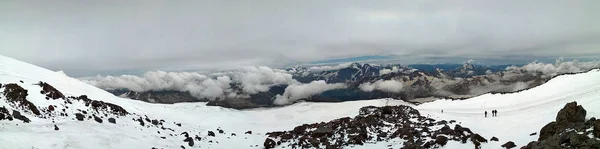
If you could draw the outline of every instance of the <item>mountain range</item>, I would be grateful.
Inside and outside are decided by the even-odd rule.
[[[348,63],[335,66],[309,67],[300,66],[284,69],[287,73],[291,74],[293,79],[301,83],[310,83],[314,81],[324,81],[331,84],[338,83],[343,84],[347,87],[329,90],[303,98],[297,101],[326,102],[336,102],[373,99],[380,98],[390,98],[399,99],[410,102],[421,102],[424,98],[435,97],[455,99],[463,99],[493,92],[513,92],[537,86],[547,81],[550,77],[544,77],[542,73],[511,69],[507,69],[510,65],[484,66],[467,62],[463,64],[436,64],[394,65],[376,65],[356,63]],[[123,88],[106,90],[118,96],[153,103],[208,102],[209,105],[240,109],[277,106],[274,102],[278,95],[284,94],[288,85],[284,84],[270,86],[268,90],[242,97],[231,97],[219,100],[212,100],[194,97],[188,92],[169,90],[136,92]],[[394,90],[382,89],[364,89],[368,86],[376,86],[386,81],[397,81],[396,85],[398,89]],[[240,84],[231,83],[232,89],[239,91],[243,88]]]

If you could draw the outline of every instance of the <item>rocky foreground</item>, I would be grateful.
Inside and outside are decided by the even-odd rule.
[[[523,147],[520,149],[555,149],[559,148],[570,149],[600,149],[600,121],[595,118],[585,119],[587,112],[581,105],[577,105],[577,102],[567,103],[564,108],[559,111],[555,121],[549,123],[540,130],[540,136],[538,141],[534,141]]]
[[[466,127],[460,125],[455,121],[437,120],[420,115],[419,111],[408,106],[399,106],[373,107],[364,107],[360,109],[360,114],[354,118],[346,117],[327,122],[300,125],[289,131],[281,131],[268,133],[268,137],[264,143],[265,148],[324,148],[331,149],[344,148],[371,143],[378,143],[394,141],[404,142],[402,149],[427,149],[443,147],[450,141],[473,144],[475,149],[481,148],[481,144],[490,141],[499,141],[499,138],[493,137],[487,139]],[[520,149],[600,149],[600,120],[593,118],[585,121],[586,110],[575,102],[571,102],[559,111],[555,121],[548,124],[540,130],[540,137],[538,141],[533,141]],[[514,142],[509,141],[498,147],[510,149],[518,147]],[[512,138],[501,138],[506,141]],[[494,134],[484,134],[490,136]]]

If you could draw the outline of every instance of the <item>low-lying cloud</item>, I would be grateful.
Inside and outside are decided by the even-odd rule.
[[[368,82],[366,83],[360,84],[359,87],[362,91],[369,92],[373,92],[371,91],[377,90],[385,92],[388,92],[397,93],[401,92],[403,87],[403,83],[401,81],[393,80],[379,80],[373,83]]]
[[[327,91],[337,89],[346,88],[346,85],[342,83],[330,84],[326,83],[323,79],[318,81],[314,81],[310,83],[306,84],[295,84],[288,86],[283,94],[284,95],[277,95],[275,100],[274,103],[278,105],[283,105],[292,103],[297,100],[310,97],[321,93]]]
[[[566,61],[566,62],[562,59],[558,59],[555,64],[547,64],[539,62],[533,62],[528,64],[521,67],[512,66],[507,68],[507,70],[514,70],[518,71],[522,70],[530,72],[534,72],[541,73],[546,77],[551,77],[562,74],[571,73],[576,73],[585,71],[596,68],[600,68],[600,61],[581,62],[577,60],[570,61]]]

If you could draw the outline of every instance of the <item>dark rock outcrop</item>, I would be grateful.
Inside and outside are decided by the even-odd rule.
[[[507,149],[515,148],[516,146],[514,142],[510,141],[508,142],[507,142],[504,144],[500,146]]]
[[[57,131],[60,129],[56,126],[58,125],[54,125],[54,130]]]
[[[496,137],[493,137],[489,140],[492,141],[496,141],[496,142],[500,140]]]
[[[571,102],[573,103],[568,103],[565,107],[558,112],[555,122],[551,122],[549,123],[541,129],[540,134],[538,141],[534,141],[529,143],[521,149],[537,149],[560,148],[600,148],[600,140],[593,138],[587,136],[593,132],[585,132],[588,130],[592,129],[594,124],[591,121],[585,122],[586,111],[582,106],[578,106],[576,102]]]
[[[21,115],[21,113],[19,111],[13,110],[12,117],[19,120],[24,121],[22,122],[27,123],[31,122],[31,120],[25,116],[23,115]]]
[[[393,139],[407,140],[403,148],[435,148],[445,145],[450,141],[459,141],[464,137],[469,138],[474,135],[468,128],[460,126],[458,130],[454,130],[447,125],[439,123],[420,115],[419,111],[411,107],[402,105],[400,106],[391,106],[379,107],[369,106],[360,108],[359,115],[353,118],[347,117],[325,122],[309,124],[304,124],[296,127],[292,130],[288,131],[269,132],[266,142],[270,140],[280,140],[283,148],[343,148],[355,145],[361,145],[389,141]],[[477,134],[473,140],[480,139],[479,146],[481,142],[488,142]],[[423,141],[423,140],[435,139],[430,141]]]
[[[566,104],[558,113],[556,118],[556,122],[559,124],[572,123],[581,123],[585,122],[586,111],[581,105],[577,105],[577,102],[573,102]]]

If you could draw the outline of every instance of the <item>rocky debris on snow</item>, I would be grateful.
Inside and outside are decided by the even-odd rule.
[[[187,142],[190,147],[193,147],[194,145],[194,140],[186,134],[186,139],[185,139],[182,141]]]
[[[28,96],[28,91],[16,84],[7,84],[3,87],[5,88],[3,93],[9,103],[12,104],[17,105],[14,107],[19,107],[24,110],[27,111],[31,112],[36,115],[41,115],[41,113],[39,109],[32,103],[25,98]]]
[[[489,140],[492,141],[496,141],[496,142],[500,140],[496,137],[493,137]]]
[[[32,121],[31,120],[25,116],[20,113],[19,111],[13,110],[12,116],[15,120],[16,119],[23,121],[24,123],[28,123]]]
[[[102,123],[104,121],[99,117],[98,117],[95,115],[93,115],[94,120],[99,123]]]
[[[531,133],[530,136],[532,136],[537,135],[536,131],[535,133]]]
[[[504,144],[500,146],[507,149],[515,148],[516,146],[514,142],[510,141],[508,142],[507,142]]]
[[[411,107],[401,105],[397,106],[376,107],[372,106],[364,107],[359,110],[359,115],[353,118],[347,117],[338,119],[328,122],[301,125],[296,127],[290,131],[283,131],[267,133],[268,137],[265,141],[265,148],[269,148],[281,145],[284,148],[341,148],[348,146],[389,141],[393,139],[398,139],[407,140],[403,148],[438,148],[448,143],[448,141],[460,141],[464,139],[463,143],[470,139],[478,146],[482,143],[488,142],[487,140],[465,127],[458,125],[453,129],[444,121],[437,121],[420,115],[419,111]]]
[[[56,126],[58,125],[54,125],[54,130],[57,131],[60,129]]]
[[[208,136],[215,137],[215,133],[211,131],[208,131]]]
[[[267,138],[264,143],[265,144],[263,144],[266,149],[270,149],[275,147],[276,146],[276,142],[273,140],[269,138]]]
[[[79,113],[75,113],[76,119],[80,121],[82,121],[86,118],[85,117],[83,114]]]
[[[90,99],[86,96],[88,95],[82,95],[73,99],[78,100],[80,100],[84,102],[85,104],[85,106],[90,106],[97,111],[105,111],[115,115],[124,116],[130,113],[120,106],[111,103],[95,100]]]
[[[246,132],[244,133],[246,134],[252,134],[252,131],[248,131]]]
[[[572,102],[565,105],[557,114],[556,121],[549,123],[540,130],[540,135],[538,141],[531,142],[521,149],[535,149],[558,148],[600,148],[600,140],[596,138],[590,138],[589,136],[593,133],[594,123],[600,123],[595,118],[585,121],[586,112],[584,108],[575,102]]]
[[[65,95],[52,86],[44,82],[41,82],[41,81],[36,85],[40,85],[38,86],[42,87],[42,91],[40,92],[41,94],[45,94],[47,98],[54,99],[56,99],[55,100],[60,98],[64,99],[65,97]]]
[[[8,110],[4,107],[0,107],[0,121],[2,120],[6,120],[4,119],[12,121],[13,119],[11,115]]]

